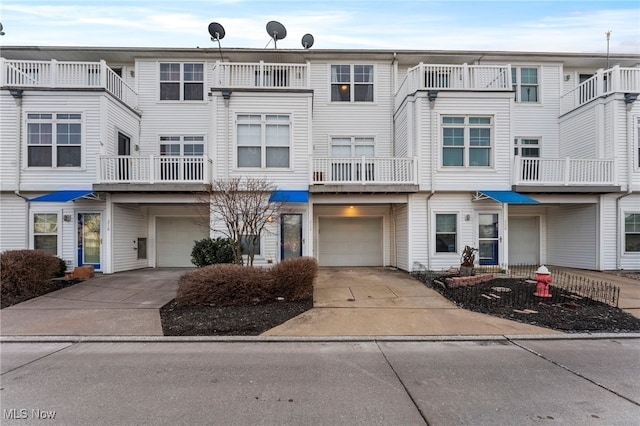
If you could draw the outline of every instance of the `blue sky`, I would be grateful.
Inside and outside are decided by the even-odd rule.
[[[56,46],[172,47],[218,47],[210,39],[207,29],[209,22],[216,21],[224,26],[227,36],[221,41],[222,47],[246,47],[255,48],[274,47],[264,28],[268,21],[277,20],[287,27],[287,37],[278,42],[278,48],[301,48],[301,38],[306,32],[314,35],[316,49],[506,50],[514,51],[605,52],[607,46],[605,32],[611,31],[610,49],[611,53],[640,53],[640,0],[630,1],[561,0],[551,1],[457,1],[331,0],[323,1],[193,0],[0,0],[0,18],[6,34],[0,40],[1,45]]]

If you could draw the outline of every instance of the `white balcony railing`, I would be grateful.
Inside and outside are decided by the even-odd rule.
[[[0,87],[34,88],[77,89],[100,88],[104,89],[115,97],[131,107],[137,106],[137,93],[103,61],[97,62],[62,62],[54,60],[44,61],[8,60],[0,57]]]
[[[396,105],[409,94],[413,93],[418,90],[431,90],[483,91],[511,91],[512,89],[510,65],[438,65],[422,63],[408,70],[407,74],[396,95]]]
[[[362,157],[358,158],[313,158],[312,163],[312,173],[311,180],[312,184],[417,184],[417,162],[415,158],[381,158]]]
[[[98,178],[98,183],[209,183],[211,178],[210,167],[211,162],[207,156],[152,156],[146,157],[122,156],[103,156],[99,157]]]
[[[579,159],[565,158],[561,159],[531,158],[517,156],[514,160],[514,185],[545,185],[568,186],[611,185],[615,185],[615,165],[614,160],[596,159]]]
[[[597,98],[605,96],[614,93],[640,93],[640,68],[626,68],[615,66],[607,70],[599,69],[595,75],[581,83],[576,87],[561,97],[561,114],[567,113]]]
[[[222,88],[258,88],[281,89],[310,89],[310,68],[309,63],[303,64],[298,64],[266,63],[262,62],[256,63],[227,63],[218,61],[214,67],[214,86]]]

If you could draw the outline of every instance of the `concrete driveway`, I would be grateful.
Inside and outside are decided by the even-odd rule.
[[[558,334],[559,332],[503,319],[461,309],[434,290],[411,278],[408,273],[390,268],[361,267],[357,268],[320,268],[314,288],[314,308],[263,334],[270,336],[431,336],[454,335],[501,335]]]
[[[139,336],[163,336],[159,308],[175,297],[178,278],[190,268],[164,268],[160,269],[144,269],[107,275],[99,275],[75,285],[35,298],[0,311],[0,334],[5,336],[18,335],[78,335],[91,336],[102,335]]]

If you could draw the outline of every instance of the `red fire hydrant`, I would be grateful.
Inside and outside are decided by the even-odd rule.
[[[548,269],[548,268],[543,265],[539,267],[534,276],[534,279],[537,283],[537,288],[534,296],[547,298],[551,298],[552,296],[549,292],[549,285],[552,281],[552,278]]]

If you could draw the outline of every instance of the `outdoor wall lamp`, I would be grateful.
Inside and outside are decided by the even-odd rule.
[[[10,94],[15,98],[18,99],[22,98],[23,94],[23,90],[22,89],[10,88],[9,90]]]
[[[429,101],[431,102],[435,101],[438,95],[438,91],[434,90],[429,90],[427,94]]]

